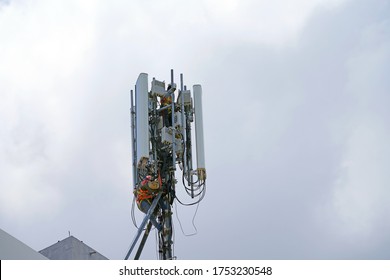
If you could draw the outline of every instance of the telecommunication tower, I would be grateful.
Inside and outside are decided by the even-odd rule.
[[[148,73],[140,73],[135,86],[135,92],[130,91],[132,150],[133,158],[132,162],[134,194],[133,209],[135,203],[145,216],[124,259],[129,259],[143,231],[144,234],[134,258],[139,259],[148,236],[153,226],[158,230],[158,245],[159,259],[174,259],[172,233],[172,205],[175,200],[184,205],[193,205],[199,203],[205,195],[206,176],[203,131],[202,108],[202,85],[194,85],[192,93],[183,83],[183,74],[180,75],[180,89],[175,85],[173,69],[171,71],[171,82],[166,85],[165,81],[160,81],[153,78],[149,89]],[[182,203],[176,193],[177,187],[182,187],[194,202],[186,204]],[[193,165],[194,158],[193,151],[196,157],[196,169]],[[192,144],[193,137],[196,143],[196,149]],[[192,128],[194,122],[195,132]]]

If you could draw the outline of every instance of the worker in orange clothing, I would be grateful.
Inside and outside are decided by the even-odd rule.
[[[156,196],[160,189],[160,185],[158,181],[156,180],[152,180],[152,177],[148,174],[142,182],[141,182],[139,187],[134,190],[134,194],[136,195],[136,202],[139,209],[146,214],[150,208],[154,198]],[[160,231],[162,227],[157,221],[155,215],[152,213],[150,217],[150,220],[155,227]]]

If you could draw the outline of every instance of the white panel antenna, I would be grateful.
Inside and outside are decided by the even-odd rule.
[[[197,172],[199,180],[205,180],[206,178],[205,160],[204,141],[203,131],[202,102],[202,89],[201,85],[193,85],[194,96],[195,118],[196,143],[197,168]]]
[[[144,73],[141,73],[138,78],[136,83],[135,92],[136,114],[136,156],[136,162],[138,163],[143,162],[149,158],[149,131],[148,100],[149,102],[148,93],[148,74]]]

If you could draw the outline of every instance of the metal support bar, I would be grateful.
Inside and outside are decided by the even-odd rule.
[[[162,248],[160,248],[161,252],[161,259],[167,260],[171,260],[173,258],[172,247],[172,219],[171,214],[172,216],[171,206],[167,198],[163,198],[162,201],[162,205],[164,220],[162,234],[163,232],[162,241]]]
[[[176,170],[176,140],[175,142],[176,136],[176,131],[174,127],[174,123],[175,107],[175,97],[174,90],[171,95],[171,119],[173,132],[172,147],[172,170]],[[174,81],[173,68],[172,70],[171,68],[171,84],[173,87]]]
[[[158,113],[162,111],[166,110],[172,107],[172,105],[167,105],[167,106],[157,109],[157,111]]]
[[[125,257],[125,260],[129,260],[128,259],[138,240],[147,222],[149,221],[150,217],[154,211],[154,210],[157,205],[159,200],[160,200],[162,193],[160,192],[156,197],[150,207],[144,219],[139,228],[136,236],[135,237],[129,250]]]
[[[187,164],[187,130],[187,120],[185,112],[184,101],[184,96],[183,91],[187,89],[184,85],[183,79],[183,75],[181,72],[180,77],[180,81],[181,101],[181,106],[182,124],[183,146],[185,147],[185,151],[183,154],[183,173],[186,174],[191,170],[189,166]],[[188,183],[191,188],[191,197],[194,198],[194,191],[192,183]]]
[[[136,159],[136,126],[135,115],[136,115],[133,98],[134,94],[132,89],[130,92],[130,99],[131,123],[131,138],[132,146],[131,144],[133,159],[132,165],[133,171],[133,188],[135,188],[137,182]]]
[[[134,260],[138,260],[141,254],[147,239],[149,235],[150,231],[152,227],[152,223],[150,220],[149,222],[146,229],[143,237],[141,241],[138,249],[134,258]]]

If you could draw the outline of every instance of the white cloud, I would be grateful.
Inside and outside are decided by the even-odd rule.
[[[350,107],[345,109],[349,112],[349,124],[347,128],[347,135],[346,149],[338,180],[335,187],[334,205],[339,217],[337,225],[344,234],[353,234],[362,238],[368,238],[377,232],[387,215],[389,202],[390,192],[388,188],[388,183],[390,179],[388,168],[390,164],[390,150],[387,144],[390,139],[390,131],[388,127],[389,117],[388,108],[390,100],[388,96],[389,81],[386,76],[390,59],[390,45],[389,20],[382,20],[366,26],[362,31],[358,43],[351,53],[348,62],[348,81],[346,89],[351,100]]]
[[[215,26],[216,32],[215,36],[222,38],[228,43],[240,41],[246,44],[253,43],[269,45],[273,47],[281,47],[290,41],[294,41],[314,11],[320,8],[333,9],[338,7],[346,2],[342,0],[328,1],[319,0],[313,1],[304,0],[296,1],[271,1],[267,0],[257,1],[237,1],[239,0],[223,1],[216,0],[214,1],[203,1],[205,8],[206,17],[209,21],[211,26]]]
[[[341,175],[336,185],[334,203],[337,215],[337,226],[342,234],[352,234],[361,238],[367,239],[376,231],[387,215],[389,202],[390,192],[388,188],[388,184],[390,177],[387,168],[390,164],[390,150],[387,144],[390,139],[390,135],[385,122],[372,118],[358,124],[349,139],[347,145],[348,149],[344,159],[343,167],[340,171]]]
[[[0,11],[0,34],[2,41],[0,48],[0,63],[1,100],[0,123],[2,127],[0,149],[2,170],[8,170],[2,178],[2,206],[9,211],[3,211],[19,219],[42,215],[53,215],[61,204],[61,192],[52,177],[56,177],[53,168],[58,169],[67,164],[67,153],[72,152],[72,148],[78,140],[74,138],[74,133],[78,131],[79,107],[83,101],[81,97],[83,87],[78,76],[84,69],[87,52],[93,42],[92,18],[88,17],[90,21],[83,17],[89,15],[89,7],[77,6],[73,2],[58,6],[51,1],[44,1],[34,4],[23,2],[15,2]],[[48,213],[47,208],[53,209]]]

